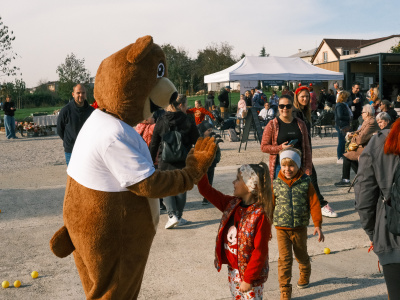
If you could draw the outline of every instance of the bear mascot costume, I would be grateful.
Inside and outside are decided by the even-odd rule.
[[[78,135],[67,171],[68,175],[63,207],[63,216],[64,226],[56,232],[50,242],[50,248],[57,257],[66,257],[73,252],[74,258],[87,299],[137,299],[152,241],[156,232],[159,216],[159,198],[179,194],[191,189],[201,178],[213,160],[216,148],[214,139],[199,139],[186,158],[186,167],[180,170],[166,171],[155,170],[146,144],[132,126],[151,116],[152,112],[160,107],[165,107],[178,97],[174,86],[167,78],[166,60],[162,49],[154,43],[151,36],[145,36],[103,60],[97,72],[94,94],[98,107],[87,120]]]

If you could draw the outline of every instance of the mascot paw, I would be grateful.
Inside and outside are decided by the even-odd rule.
[[[189,153],[186,160],[186,166],[195,183],[197,183],[207,171],[214,159],[217,147],[217,145],[214,138],[199,138],[194,148]]]
[[[63,258],[71,254],[75,249],[74,245],[73,245],[68,232],[67,228],[64,226],[58,230],[54,235],[50,241],[50,248],[53,253],[58,257]]]

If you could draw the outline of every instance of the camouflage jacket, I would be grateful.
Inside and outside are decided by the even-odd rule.
[[[278,176],[273,182],[273,187],[275,198],[275,207],[273,219],[274,226],[281,227],[293,228],[297,227],[308,226],[310,218],[310,206],[308,198],[308,192],[311,181],[309,175],[303,174],[291,187],[281,179]]]

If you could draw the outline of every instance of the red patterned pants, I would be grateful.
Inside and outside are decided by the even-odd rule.
[[[263,284],[258,286],[253,287],[252,289],[245,293],[241,293],[239,290],[240,285],[242,281],[240,277],[239,271],[228,266],[228,278],[230,289],[233,299],[238,300],[246,300],[251,299],[258,300],[262,300],[263,296]]]

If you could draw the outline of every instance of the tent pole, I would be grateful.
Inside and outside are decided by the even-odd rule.
[[[229,110],[228,111],[230,116],[231,110],[231,91],[229,94]],[[231,84],[230,80],[228,85],[230,86],[230,82]]]
[[[383,65],[382,67],[383,59],[383,55],[381,52],[379,55],[379,97],[382,101],[382,97],[383,81]]]

